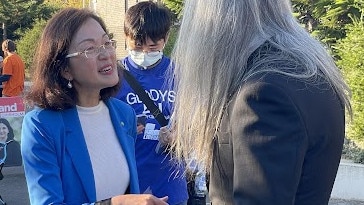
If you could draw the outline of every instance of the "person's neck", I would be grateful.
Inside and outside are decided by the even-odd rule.
[[[79,96],[78,99],[77,105],[83,107],[93,107],[98,105],[100,101],[100,96],[98,95],[96,96],[91,96],[93,97],[87,96]]]
[[[7,51],[6,54],[6,56],[11,56],[15,54],[15,52],[11,52]]]

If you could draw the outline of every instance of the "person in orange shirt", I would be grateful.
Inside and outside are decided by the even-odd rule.
[[[0,74],[2,72],[3,62],[3,58],[4,57],[0,56]]]
[[[25,65],[20,56],[16,52],[16,47],[15,43],[11,40],[7,39],[2,44],[2,50],[4,53],[5,58],[3,62],[3,71],[0,77],[0,83],[3,83],[3,87],[2,96],[5,97],[21,96],[24,88],[25,72]]]
[[[0,56],[0,76],[2,74],[3,62],[3,58],[4,57]],[[0,97],[2,97],[2,92],[3,88],[2,84],[0,84]]]

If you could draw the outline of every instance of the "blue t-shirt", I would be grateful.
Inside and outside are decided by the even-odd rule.
[[[132,106],[136,113],[138,119],[138,123],[143,123],[145,127],[145,131],[137,136],[136,145],[136,157],[140,188],[141,193],[150,193],[158,197],[169,196],[168,203],[172,205],[186,201],[188,199],[187,184],[183,168],[178,168],[171,160],[170,156],[165,153],[156,152],[156,147],[158,143],[158,138],[160,125],[151,113],[138,97],[134,90],[130,86],[123,78],[121,88],[116,97]],[[150,69],[144,69],[139,67],[128,57],[123,59],[122,63],[138,81],[162,112],[168,120],[171,113],[171,105],[175,99],[175,92],[168,89],[166,77],[166,71],[171,67],[170,60],[164,55],[159,64]]]

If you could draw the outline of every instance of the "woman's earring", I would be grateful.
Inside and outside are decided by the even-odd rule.
[[[69,80],[67,86],[70,90],[73,86],[71,82],[71,80]]]

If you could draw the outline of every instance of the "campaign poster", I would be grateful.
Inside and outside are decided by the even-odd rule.
[[[25,106],[22,97],[0,97],[0,157],[0,161],[3,160],[4,162],[4,166],[10,167],[11,166],[21,166],[22,164],[21,153],[20,149],[21,137],[21,129],[22,123],[25,113]],[[3,148],[6,143],[6,149]]]

